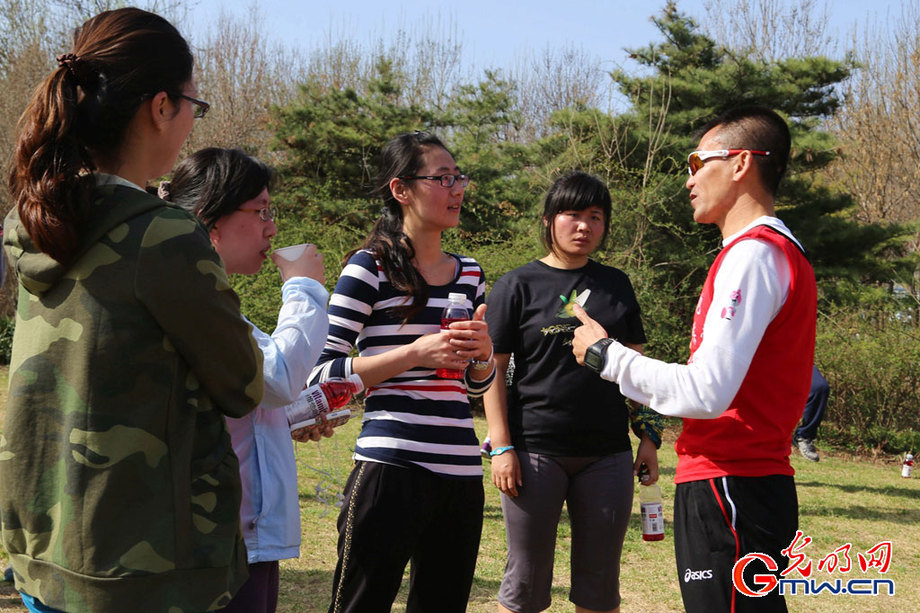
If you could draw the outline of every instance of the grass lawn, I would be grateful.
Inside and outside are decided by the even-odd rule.
[[[814,565],[813,578],[846,580],[885,578],[895,581],[895,597],[818,594],[786,597],[791,613],[816,613],[908,611],[920,598],[920,587],[915,580],[916,568],[920,567],[920,479],[903,479],[894,457],[890,463],[871,462],[820,448],[821,462],[809,463],[796,452],[793,457],[800,508],[800,529],[814,540],[802,551]],[[298,445],[303,525],[303,544],[300,560],[282,562],[282,593],[279,611],[286,613],[309,613],[325,611],[331,596],[331,580],[334,569],[337,509],[331,507],[329,494],[344,485],[350,466],[350,450],[359,429],[356,420],[344,426],[336,436],[316,444]],[[676,432],[669,432],[659,455],[667,525],[664,542],[642,542],[637,500],[624,548],[621,573],[622,612],[662,613],[683,611],[673,549],[671,523],[676,457],[672,447]],[[504,532],[499,498],[486,469],[485,519],[476,575],[468,610],[475,613],[495,611],[495,599],[504,569]],[[551,612],[572,611],[575,607],[568,601],[569,549],[570,535],[567,522],[560,523]],[[884,576],[871,568],[865,575],[858,567],[857,555],[886,540],[892,542],[891,567]],[[848,573],[817,572],[818,561],[849,542],[853,569]],[[486,433],[485,419],[477,419],[476,427],[481,439]],[[393,611],[405,611],[405,588]],[[791,578],[802,578],[794,572]]]
[[[868,596],[823,594],[790,596],[786,598],[792,613],[888,612],[912,610],[920,598],[920,586],[915,579],[920,563],[920,479],[902,479],[895,457],[886,462],[863,460],[819,447],[821,463],[808,463],[796,453],[792,456],[800,504],[800,529],[814,541],[802,551],[816,568],[811,578],[837,580],[886,578],[895,582],[895,596]],[[336,560],[336,494],[341,491],[351,466],[351,450],[360,425],[356,418],[338,430],[337,436],[317,443],[297,444],[303,538],[301,558],[282,562],[280,613],[324,613],[331,597],[331,582]],[[670,432],[660,453],[666,520],[666,539],[658,543],[642,542],[636,501],[622,559],[621,586],[623,612],[663,613],[682,611],[670,523],[674,491],[673,478],[676,461],[672,443],[677,432]],[[498,492],[488,480],[488,467],[484,483],[486,494],[484,527],[477,569],[468,610],[476,613],[496,610],[494,601],[504,568],[504,533]],[[571,611],[575,608],[567,601],[570,535],[566,521],[561,522],[559,532],[551,612]],[[857,553],[864,553],[881,541],[892,541],[891,566],[885,576],[870,568],[865,574],[858,568]],[[817,572],[818,562],[849,542],[853,569],[848,572]],[[25,611],[9,583],[0,585],[0,611]],[[5,406],[6,370],[0,371],[0,402]],[[405,611],[405,589],[392,610]],[[480,417],[475,422],[481,439],[487,426]]]

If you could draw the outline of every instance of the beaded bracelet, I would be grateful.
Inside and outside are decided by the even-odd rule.
[[[510,446],[505,446],[497,448],[489,452],[490,457],[498,456],[510,450],[514,450],[514,445],[508,445]]]

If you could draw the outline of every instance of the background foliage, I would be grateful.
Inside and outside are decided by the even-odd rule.
[[[373,196],[378,150],[394,133],[423,128],[439,133],[473,181],[466,192],[460,226],[444,238],[448,249],[477,257],[491,280],[543,253],[537,239],[544,192],[557,175],[575,168],[596,174],[609,184],[614,202],[610,240],[595,258],[629,273],[644,311],[649,355],[668,361],[686,360],[689,322],[702,281],[719,245],[718,229],[693,224],[684,186],[687,153],[697,145],[695,130],[725,108],[754,102],[775,108],[788,119],[794,136],[790,172],[777,199],[778,213],[810,251],[821,293],[817,361],[833,388],[826,433],[847,446],[902,452],[920,428],[917,400],[920,303],[918,160],[920,142],[920,8],[906,2],[895,38],[886,38],[866,24],[864,33],[845,49],[835,48],[826,32],[827,7],[810,0],[790,4],[781,0],[706,1],[708,20],[698,25],[673,2],[653,18],[661,36],[631,53],[634,66],[603,69],[601,60],[574,48],[551,49],[514,67],[489,67],[477,75],[463,70],[462,47],[450,26],[418,33],[402,31],[366,45],[341,36],[309,52],[273,44],[254,9],[242,17],[222,16],[202,41],[195,41],[199,90],[214,106],[206,120],[198,124],[186,150],[212,145],[241,147],[278,167],[282,179],[272,196],[280,211],[276,245],[316,242],[325,255],[327,284],[332,289],[344,255],[359,244],[379,213],[380,201]],[[66,26],[115,3],[108,0],[0,0],[0,146],[10,152],[16,119],[34,85],[49,72],[54,55],[66,49]],[[232,279],[249,318],[271,330],[280,300],[278,272],[268,263],[258,276]],[[175,0],[150,6],[182,25],[186,5]],[[10,316],[13,304],[9,282],[0,293],[0,310]],[[4,192],[0,206],[10,207]]]

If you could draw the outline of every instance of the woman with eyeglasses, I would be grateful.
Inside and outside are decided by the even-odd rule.
[[[261,356],[204,228],[188,213],[145,192],[145,183],[170,171],[196,117],[193,58],[187,43],[173,26],[156,14],[128,8],[100,13],[76,30],[72,51],[59,57],[56,69],[38,88],[21,119],[8,182],[14,205],[5,222],[4,244],[19,277],[18,313],[9,378],[9,396],[0,448],[0,513],[4,548],[10,557],[17,586],[29,611],[64,611],[68,613],[200,613],[224,606],[246,578],[246,555],[239,527],[240,475],[224,418],[247,415],[262,397]]]
[[[505,572],[498,596],[499,613],[542,611],[550,606],[557,531],[564,503],[571,522],[571,587],[569,595],[577,613],[619,612],[619,563],[633,500],[633,477],[644,464],[648,469],[648,486],[658,479],[657,448],[660,444],[661,419],[648,409],[632,413],[617,385],[605,382],[575,361],[571,348],[574,331],[579,325],[573,310],[576,303],[604,322],[611,335],[639,351],[645,340],[639,307],[627,274],[589,258],[607,237],[611,214],[611,199],[607,186],[594,176],[574,171],[558,178],[546,194],[541,235],[548,254],[498,278],[488,298],[488,322],[494,345],[498,375],[503,381],[513,355],[514,370],[510,386],[494,385],[483,398],[491,440],[491,481],[500,490],[508,550]],[[629,432],[631,422],[640,442],[633,461]]]
[[[253,333],[264,356],[263,372],[265,391],[260,407],[246,416],[227,419],[235,453],[239,459],[243,490],[240,518],[249,562],[249,579],[221,613],[275,613],[279,587],[279,560],[298,557],[301,537],[297,472],[291,434],[283,407],[297,399],[326,339],[329,324],[325,309],[328,293],[324,287],[323,258],[314,245],[309,245],[298,259],[291,261],[276,255],[270,256],[282,274],[282,305],[275,330],[270,336],[253,325]],[[238,149],[207,148],[190,155],[177,166],[171,181],[160,183],[161,196],[194,213],[207,228],[213,245],[230,274],[255,274],[260,270],[277,230],[269,196],[273,177],[272,169]],[[311,429],[315,441],[321,432],[331,437],[332,426]]]
[[[362,430],[355,446],[355,465],[346,484],[344,504],[338,520],[338,555],[330,613],[390,611],[407,563],[412,562],[407,611],[465,612],[480,540],[483,506],[482,467],[467,396],[484,394],[494,378],[491,344],[483,317],[485,282],[481,267],[471,258],[442,251],[442,233],[458,225],[467,177],[461,173],[451,154],[438,138],[424,131],[398,135],[383,148],[379,169],[378,189],[384,201],[383,211],[361,248],[350,254],[330,300],[330,333],[311,382],[358,373],[367,389]],[[448,331],[440,332],[441,314],[451,293],[461,293],[473,320],[452,323]],[[461,379],[438,378],[438,368],[462,370]],[[350,357],[355,346],[359,355]]]

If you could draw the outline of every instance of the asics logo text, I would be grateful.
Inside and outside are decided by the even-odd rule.
[[[684,579],[685,583],[689,583],[691,581],[707,580],[713,578],[713,573],[712,569],[695,571],[688,568],[684,574]]]

